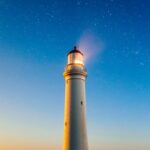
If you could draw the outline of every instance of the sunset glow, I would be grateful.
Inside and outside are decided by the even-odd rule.
[[[72,71],[72,68],[81,71],[80,67],[86,68],[88,72],[88,76],[86,80],[87,132],[88,136],[89,150],[150,150],[150,0],[69,0],[0,0],[0,150],[62,150],[64,126],[64,112],[65,82],[63,76],[64,69]],[[78,87],[77,92],[82,92]],[[72,75],[72,72],[67,73]],[[74,85],[70,84],[71,88]]]

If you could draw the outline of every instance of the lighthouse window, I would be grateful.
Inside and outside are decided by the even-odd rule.
[[[81,101],[81,105],[83,105],[83,101]]]
[[[67,126],[67,122],[65,122],[65,126]]]

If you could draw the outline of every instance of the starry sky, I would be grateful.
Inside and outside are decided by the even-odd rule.
[[[64,96],[64,86],[63,71],[67,61],[67,54],[76,44],[84,52],[85,56],[89,56],[85,63],[88,73],[88,77],[86,83],[87,111],[88,138],[90,150],[150,150],[150,59],[150,0],[63,0],[28,0],[24,1],[18,0],[1,0],[0,3],[0,150],[41,150],[45,149],[58,150],[62,149],[63,137]]]

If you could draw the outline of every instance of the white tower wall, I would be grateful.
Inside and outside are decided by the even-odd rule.
[[[65,71],[64,70],[65,86],[65,109],[64,128],[64,141],[63,150],[88,150],[87,134],[86,123],[86,107],[85,88],[85,82],[86,76],[87,74],[83,64],[79,64],[73,63],[67,65]]]

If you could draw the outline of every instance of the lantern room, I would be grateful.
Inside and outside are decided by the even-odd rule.
[[[83,54],[81,51],[77,50],[76,45],[73,50],[68,53],[68,64],[79,64],[84,65],[84,61]]]

